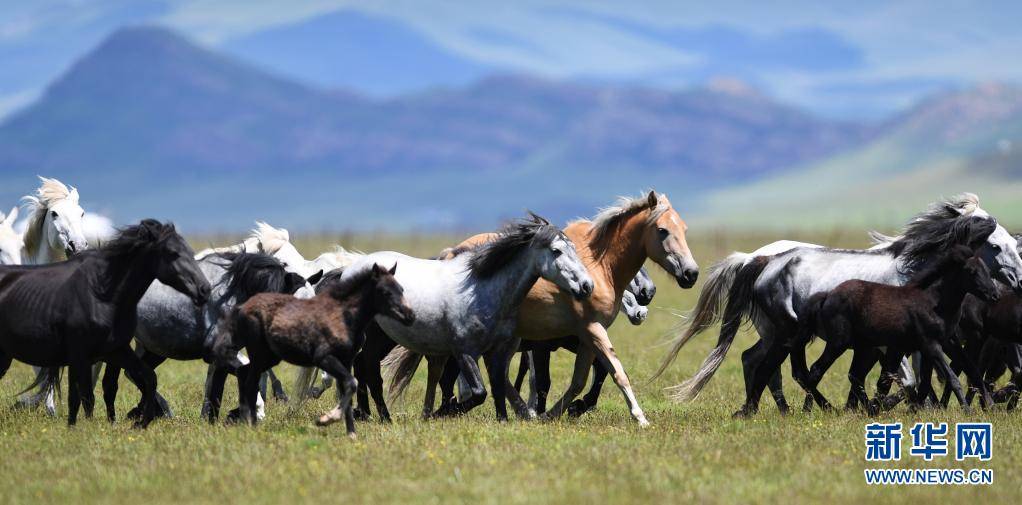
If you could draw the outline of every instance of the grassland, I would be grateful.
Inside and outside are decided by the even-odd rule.
[[[630,418],[619,393],[609,384],[598,410],[575,421],[495,423],[490,402],[462,419],[426,423],[418,418],[423,385],[421,380],[392,409],[396,415],[394,424],[360,423],[358,440],[350,441],[339,426],[322,429],[312,426],[313,415],[330,406],[326,398],[298,408],[271,402],[267,421],[256,428],[211,426],[197,418],[205,367],[200,363],[167,363],[159,369],[160,388],[179,416],[157,422],[147,431],[132,430],[125,421],[111,425],[97,417],[72,428],[41,413],[10,410],[14,394],[30,381],[30,368],[16,363],[0,388],[0,478],[0,502],[159,503],[309,502],[328,503],[670,503],[687,502],[720,503],[860,503],[871,501],[918,503],[923,500],[1005,502],[1016,499],[1022,480],[1018,472],[1022,442],[1018,415],[997,411],[966,416],[957,408],[911,415],[902,409],[884,419],[943,421],[990,419],[994,424],[994,459],[987,463],[957,464],[953,458],[939,458],[927,466],[995,469],[992,487],[869,487],[863,483],[865,416],[853,414],[798,413],[782,418],[765,398],[761,415],[750,421],[729,418],[744,398],[738,353],[753,342],[753,334],[744,333],[711,385],[694,403],[679,405],[666,401],[661,388],[681,381],[696,368],[716,338],[710,333],[694,341],[658,383],[644,385],[666,350],[660,345],[680,321],[676,314],[693,306],[697,290],[681,291],[659,271],[655,273],[660,288],[644,326],[630,327],[622,317],[610,332],[653,426],[640,430]],[[395,249],[428,256],[454,238],[352,235],[295,241],[308,256],[337,242],[364,250]],[[749,249],[780,236],[711,233],[691,236],[690,243],[704,268],[730,251]],[[836,364],[822,390],[834,399],[844,398],[847,358]],[[865,235],[857,231],[799,238],[846,246],[865,245]],[[566,387],[572,356],[560,352],[554,359],[554,392]],[[117,411],[124,413],[139,399],[131,386],[123,382]],[[900,463],[874,466],[924,466],[923,461],[906,455]],[[785,385],[790,399],[801,398],[790,379]],[[231,385],[226,403],[236,402]],[[285,367],[280,375],[291,378],[292,370]]]

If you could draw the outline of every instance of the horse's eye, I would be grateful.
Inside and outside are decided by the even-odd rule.
[[[563,253],[564,252],[560,249],[553,249],[552,252],[554,257],[560,257]]]
[[[665,239],[669,234],[668,230],[664,228],[659,228],[658,227],[657,232],[661,239]]]
[[[996,251],[1000,251],[1001,249],[1001,247],[1000,246],[996,244],[992,244],[992,248]]]
[[[58,218],[58,215],[56,211],[51,211],[51,217],[54,219]]]

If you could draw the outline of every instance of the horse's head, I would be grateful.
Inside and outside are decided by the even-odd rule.
[[[372,302],[377,313],[391,318],[404,325],[409,326],[415,322],[415,314],[404,298],[404,290],[394,276],[397,267],[396,262],[389,270],[377,264],[372,265],[371,279],[373,283]]]
[[[184,239],[177,233],[173,224],[164,224],[152,219],[145,219],[138,226],[140,239],[149,242],[154,249],[157,259],[156,276],[159,281],[186,295],[197,305],[203,305],[209,300],[211,289],[209,282],[200,269],[194,257],[194,252]]]
[[[17,218],[18,214],[18,207],[14,207],[9,214],[5,216],[0,212],[0,265],[16,265],[22,263],[22,256],[23,240],[21,235],[14,230],[13,225]]]
[[[33,210],[25,237],[25,245],[31,245],[30,250],[37,251],[43,245],[54,251],[62,251],[68,258],[88,248],[84,223],[85,212],[79,204],[79,194],[76,188],[67,186],[58,180],[40,177],[41,184],[34,194],[24,198]]]
[[[656,292],[656,287],[646,268],[643,266],[629,284],[627,290],[633,295],[637,305],[646,306],[650,304]]]
[[[1019,254],[1019,242],[1009,232],[984,210],[978,206],[978,200],[977,204],[970,214],[975,217],[992,221],[995,225],[992,232],[988,234],[981,228],[977,233],[981,234],[977,243],[973,244],[979,257],[986,263],[994,277],[1002,282],[1018,293],[1022,293],[1022,258]],[[986,235],[984,240],[982,235]]]
[[[562,289],[569,292],[577,299],[584,299],[592,295],[594,288],[594,283],[586,268],[579,257],[574,244],[565,234],[542,217],[530,212],[530,220],[522,226],[530,228],[533,235],[532,244],[538,255],[540,276],[552,282]]]
[[[687,226],[680,216],[673,208],[665,195],[659,195],[651,190],[647,197],[647,204],[650,212],[643,237],[647,256],[663,268],[675,278],[680,287],[687,289],[693,287],[698,277],[699,268],[687,244],[686,237]]]
[[[629,290],[623,293],[621,302],[623,306],[621,310],[625,312],[631,324],[636,325],[642,324],[645,320],[648,314],[648,308],[639,304],[635,297]]]
[[[991,275],[986,262],[980,256],[975,254],[974,249],[970,247],[958,245],[949,250],[949,262],[955,267],[960,268],[961,276],[957,283],[959,287],[966,292],[974,295],[982,300],[990,302],[999,299],[999,290]]]

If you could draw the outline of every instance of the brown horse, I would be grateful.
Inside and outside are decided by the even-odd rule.
[[[396,265],[389,270],[376,265],[344,280],[337,274],[324,279],[315,297],[303,300],[287,294],[265,293],[254,296],[234,311],[224,326],[214,347],[214,355],[226,364],[238,366],[237,352],[242,346],[247,349],[250,363],[238,369],[242,419],[255,423],[255,406],[260,378],[263,372],[283,361],[306,367],[314,366],[326,371],[335,378],[342,392],[341,407],[344,413],[348,435],[354,437],[355,431],[351,400],[356,388],[356,382],[350,371],[354,357],[361,347],[366,326],[379,313],[406,325],[413,324],[415,317],[405,301],[402,288],[394,277]]]
[[[635,397],[623,366],[617,357],[607,331],[619,311],[623,292],[647,259],[651,259],[673,276],[681,287],[687,289],[695,284],[698,274],[698,267],[688,247],[685,236],[687,227],[666,196],[652,191],[647,195],[637,198],[623,198],[614,206],[604,209],[591,221],[575,221],[563,230],[575,245],[579,256],[595,283],[594,293],[588,299],[578,300],[558,289],[554,284],[541,279],[534,285],[520,308],[516,336],[524,340],[541,341],[577,335],[580,342],[570,386],[564,395],[547,413],[550,418],[559,417],[570,403],[584,388],[594,358],[612,373],[613,379],[623,394],[633,417],[643,426],[649,424]],[[488,239],[488,233],[471,237],[453,249],[470,247]],[[518,396],[513,387],[508,387],[508,394]]]

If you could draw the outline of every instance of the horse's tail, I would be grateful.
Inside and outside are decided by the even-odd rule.
[[[750,257],[748,253],[735,252],[711,267],[706,283],[701,290],[695,307],[690,314],[690,321],[682,327],[682,332],[673,342],[671,348],[658,369],[648,381],[651,382],[661,376],[675,359],[684,345],[695,336],[712,326],[720,322],[724,306],[728,299],[737,274]]]
[[[668,388],[670,398],[676,401],[687,401],[695,399],[721,365],[737,333],[745,319],[753,316],[756,306],[754,299],[754,285],[756,280],[770,261],[770,257],[757,257],[738,269],[733,275],[733,280],[727,291],[725,308],[720,318],[723,322],[717,344],[704,361],[695,375],[681,384]]]
[[[24,389],[13,396],[18,397],[38,387],[42,386],[44,391],[50,388],[54,389],[54,394],[59,400],[61,393],[61,386],[63,367],[56,367],[54,368],[44,367],[39,369],[38,373],[32,383]]]
[[[314,367],[300,367],[294,384],[294,388],[299,402],[303,402],[311,397],[311,391],[318,374],[316,373],[317,369]]]
[[[415,353],[404,347],[399,345],[394,348],[384,359],[380,364],[384,369],[385,376],[389,378],[390,382],[388,392],[392,400],[400,397],[408,386],[423,357],[421,354]]]

